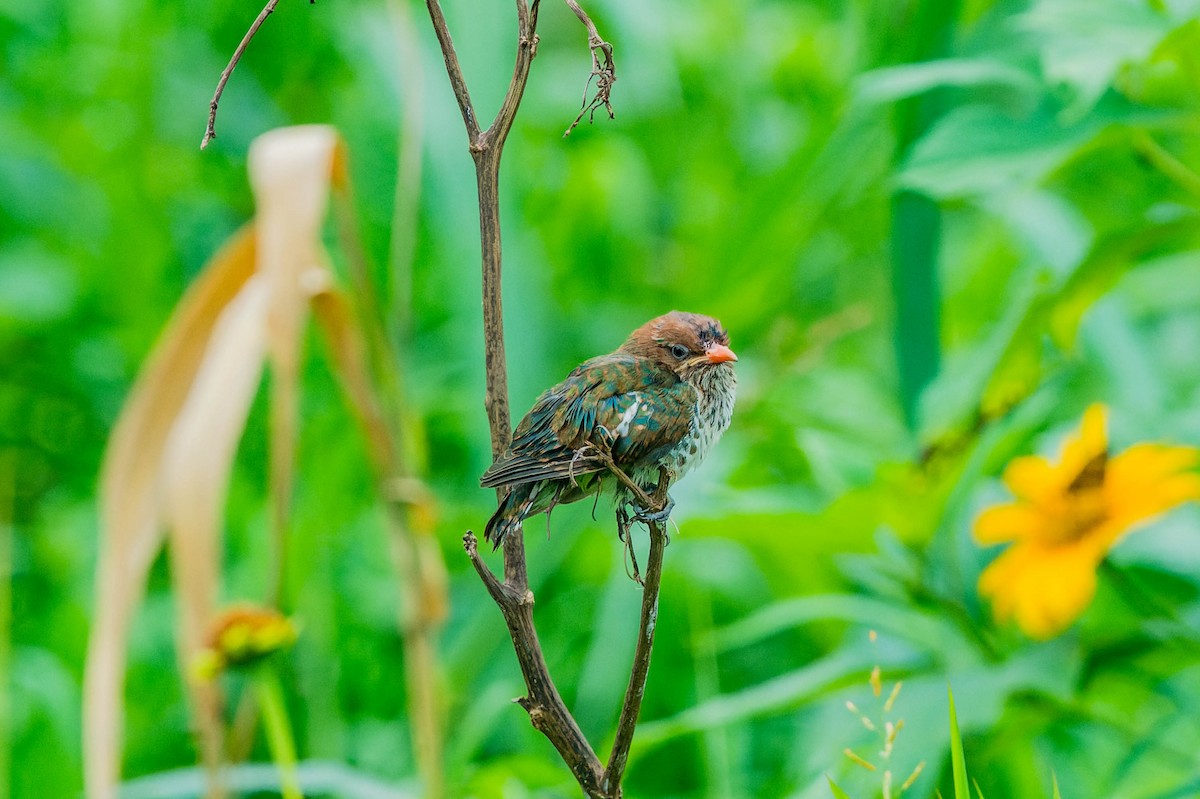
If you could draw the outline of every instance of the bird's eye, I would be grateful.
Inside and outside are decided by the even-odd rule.
[[[688,348],[686,346],[679,344],[675,344],[670,347],[671,354],[678,360],[682,360],[688,356],[689,352]]]

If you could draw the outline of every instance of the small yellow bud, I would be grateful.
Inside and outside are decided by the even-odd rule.
[[[297,626],[292,620],[272,609],[248,605],[239,605],[223,611],[212,622],[208,636],[209,644],[195,656],[192,665],[193,676],[202,681],[212,680],[227,667],[241,667],[256,663],[294,644],[298,635]]]

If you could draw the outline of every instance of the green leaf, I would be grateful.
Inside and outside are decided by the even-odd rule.
[[[714,644],[721,652],[754,644],[776,634],[813,622],[834,619],[866,625],[878,630],[883,630],[934,651],[944,651],[952,640],[956,647],[966,644],[962,633],[949,621],[937,615],[923,612],[896,602],[847,594],[826,594],[779,601],[766,606],[743,619],[714,633]]]
[[[1031,10],[1016,17],[1014,21],[1019,29],[1029,33],[1040,53],[1041,66],[1049,81],[1070,86],[1076,95],[1067,112],[1076,115],[1087,112],[1112,84],[1123,66],[1146,59],[1171,29],[1173,20],[1150,3],[1131,3],[1120,0],[1039,0]]]
[[[1074,157],[1105,129],[1114,124],[1141,125],[1166,122],[1177,115],[1136,106],[1117,98],[1103,100],[1093,111],[1077,121],[1064,122],[1060,109],[1050,102],[1029,113],[1015,114],[993,105],[971,104],[957,107],[940,118],[914,146],[897,177],[900,185],[941,200],[985,196],[1036,183]]]
[[[1010,114],[997,107],[985,105],[965,105],[944,115],[913,148],[898,177],[903,186],[939,199],[985,195],[1003,189],[1035,182],[1061,164],[1099,132],[1102,123],[1093,116],[1073,125],[1062,125],[1050,108],[1023,117]]]
[[[1062,799],[1060,792],[1056,774],[1055,775],[1052,771],[1053,789],[1052,799]]]
[[[1026,72],[1003,62],[989,59],[947,58],[876,69],[863,74],[856,83],[855,94],[859,101],[872,104],[893,102],[944,87],[965,88],[987,86],[999,86],[1023,93],[1033,93],[1039,88],[1036,80]]]
[[[956,799],[970,799],[970,793],[965,766],[965,760],[952,690],[948,685],[950,740],[953,777]]]
[[[849,678],[867,673],[879,660],[878,652],[864,644],[860,647],[846,647],[802,667],[741,690],[719,695],[688,708],[672,716],[647,722],[639,726],[631,755],[637,757],[671,739],[693,733],[793,709],[820,696],[832,687],[844,684]],[[906,652],[882,664],[886,668],[901,671],[916,668],[921,660]]]
[[[831,778],[827,776],[831,791],[835,799],[850,799],[849,795],[834,782]]]

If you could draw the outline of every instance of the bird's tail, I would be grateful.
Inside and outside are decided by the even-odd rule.
[[[513,487],[486,524],[485,533],[485,539],[493,544],[493,550],[498,549],[510,531],[521,535],[521,526],[531,507],[529,486],[526,484]]]

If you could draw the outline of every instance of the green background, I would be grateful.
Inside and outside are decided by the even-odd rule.
[[[1052,452],[1092,401],[1109,404],[1115,448],[1146,439],[1200,445],[1200,114],[1200,5],[1190,0],[1031,0],[1027,2],[601,0],[587,6],[617,52],[616,119],[583,124],[565,140],[589,67],[585,33],[564,4],[543,5],[539,51],[502,168],[507,344],[514,416],[585,357],[614,349],[637,324],[675,307],[720,316],[738,353],[739,399],[732,428],[706,464],[678,487],[653,667],[627,782],[630,797],[828,797],[827,773],[857,798],[879,794],[879,778],[848,762],[844,747],[871,757],[879,744],[843,704],[873,707],[866,676],[877,662],[887,682],[903,677],[894,768],[899,778],[928,762],[908,796],[948,793],[945,682],[953,683],[971,773],[989,799],[1048,796],[1052,772],[1068,798],[1180,799],[1200,794],[1200,515],[1190,506],[1121,544],[1085,618],[1060,638],[1040,645],[992,622],[974,583],[991,557],[968,534],[980,508],[1008,497],[996,476],[1015,455]],[[80,690],[97,547],[96,478],[106,438],[138,368],[182,293],[218,245],[254,213],[244,166],[249,141],[271,127],[315,121],[335,125],[347,141],[362,228],[402,354],[402,372],[440,508],[439,536],[451,574],[452,614],[441,636],[451,797],[575,797],[572,778],[511,698],[524,692],[502,621],[459,548],[463,530],[481,527],[495,498],[476,483],[487,462],[474,178],[464,132],[422,4],[282,2],[255,39],[224,94],[215,143],[197,150],[215,80],[257,11],[253,4],[78,0],[0,6],[0,436],[11,525],[5,746],[13,798],[70,797],[81,791]],[[395,586],[365,452],[316,339],[307,348],[288,604],[304,633],[283,664],[302,760],[337,761],[383,784],[413,784]],[[605,507],[558,510],[548,541],[539,520],[526,535],[540,631],[551,671],[590,740],[606,748],[627,678],[639,600]],[[131,640],[124,772],[132,779],[196,762],[173,650],[173,606],[163,557]],[[239,453],[227,509],[224,597],[261,598],[267,572],[266,403],[260,395]],[[510,3],[448,1],[445,9],[479,114],[490,118],[511,76],[516,24]],[[397,166],[400,140],[419,147],[419,173]]]

